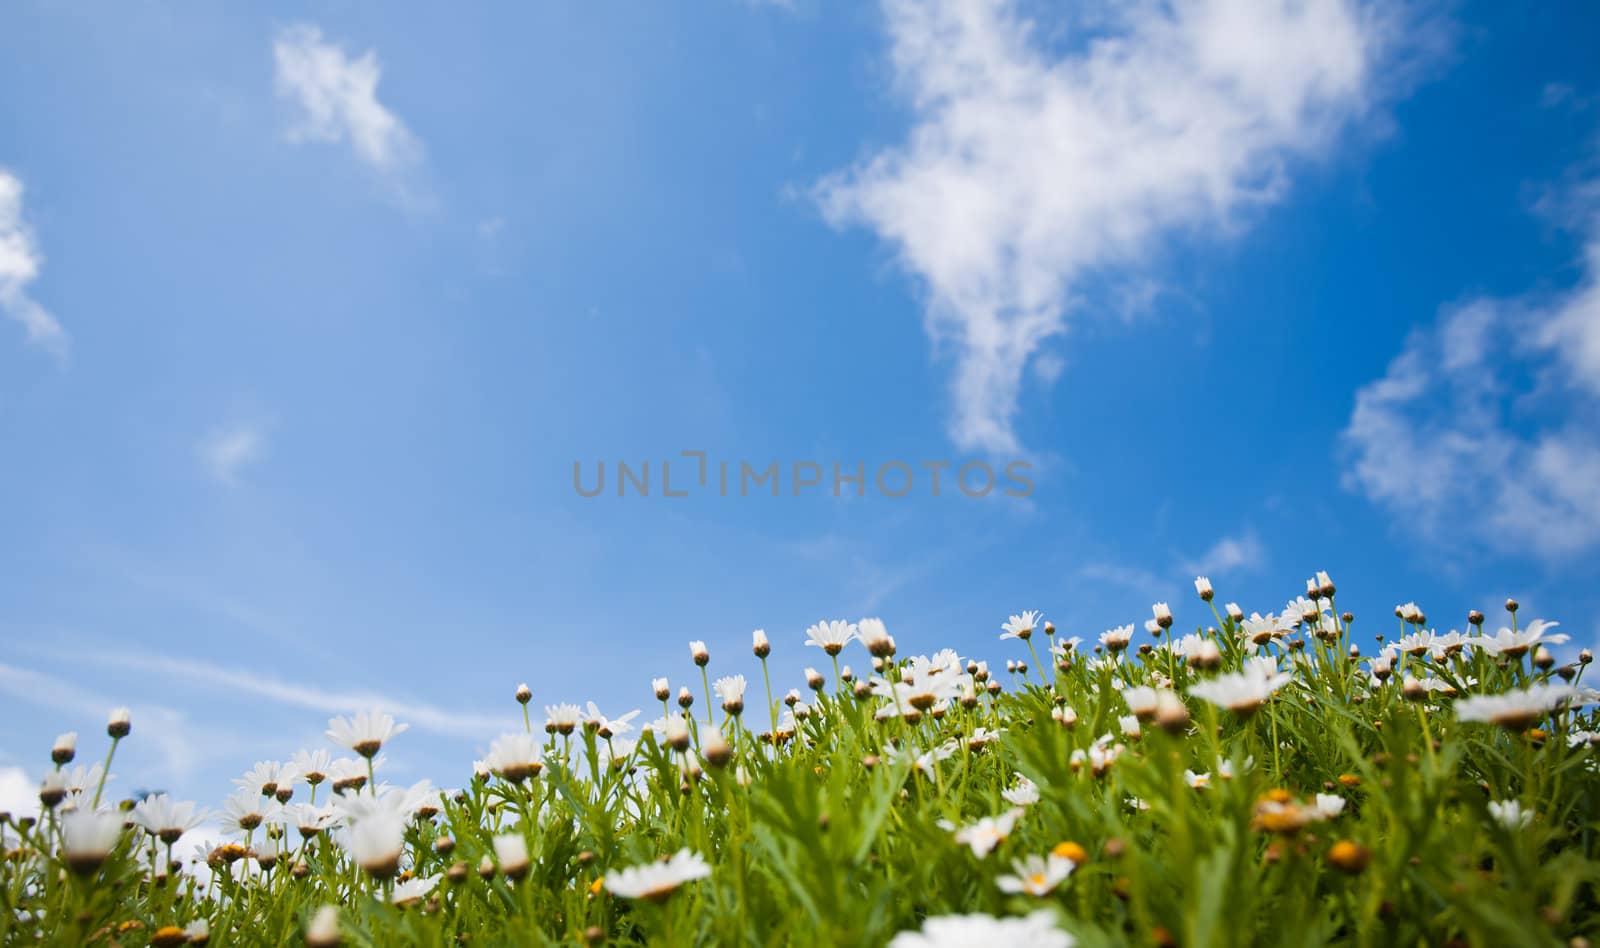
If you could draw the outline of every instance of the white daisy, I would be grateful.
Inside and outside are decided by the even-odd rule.
[[[1126,649],[1131,640],[1134,633],[1134,627],[1131,623],[1103,632],[1099,638],[1100,643],[1109,651],[1115,653]]]
[[[530,777],[537,777],[542,769],[542,748],[533,736],[525,732],[510,732],[492,742],[489,752],[483,762],[489,771],[513,783],[520,783]]]
[[[240,790],[229,796],[224,802],[223,810],[218,822],[224,832],[240,832],[248,835],[264,824],[282,822],[282,806],[272,798],[246,790]]]
[[[1003,632],[1000,636],[1000,640],[1011,639],[1028,640],[1040,622],[1041,614],[1035,611],[1026,611],[1020,614],[1010,616],[1009,620],[1002,625]]]
[[[399,883],[394,886],[390,896],[391,903],[398,905],[419,901],[430,894],[437,885],[440,878],[437,874],[425,877],[415,877]]]
[[[1494,821],[1504,828],[1513,831],[1522,829],[1530,825],[1535,815],[1532,810],[1524,810],[1519,801],[1513,800],[1506,801],[1490,801],[1487,805],[1490,815]]]
[[[392,715],[379,711],[359,713],[350,718],[338,717],[330,719],[326,734],[333,743],[346,747],[369,760],[377,755],[383,744],[409,728],[409,724],[396,724]]]
[[[170,845],[178,840],[185,832],[196,827],[205,820],[206,813],[193,802],[175,802],[167,793],[146,796],[135,805],[132,814],[132,820],[153,836]]]
[[[1040,791],[1037,785],[1024,776],[1018,775],[1017,782],[1015,786],[1002,792],[1002,797],[1013,805],[1021,807],[1031,805],[1038,802],[1040,798]]]
[[[594,726],[601,738],[609,738],[613,736],[627,734],[633,730],[632,721],[642,712],[637,709],[615,718],[609,718],[600,713],[598,706],[590,700],[587,704],[588,715],[585,723]]]
[[[831,656],[837,656],[847,644],[858,637],[858,626],[841,620],[833,620],[816,623],[808,628],[806,645],[820,647]],[[877,622],[876,632],[882,630],[882,622]]]
[[[1002,945],[1008,948],[1070,948],[1075,943],[1071,935],[1057,929],[1053,913],[1044,910],[1019,918],[998,918],[982,914],[936,916],[926,919],[920,931],[906,931],[898,933],[889,944],[889,948],[981,948],[985,946]]]
[[[1457,720],[1493,723],[1514,730],[1522,730],[1530,727],[1551,712],[1583,699],[1582,693],[1572,686],[1563,684],[1537,683],[1525,689],[1510,691],[1500,694],[1472,695],[1455,702]]]
[[[1517,631],[1502,626],[1494,637],[1481,636],[1471,640],[1487,653],[1519,659],[1538,644],[1563,644],[1570,638],[1565,634],[1547,635],[1545,630],[1556,627],[1560,623],[1535,620],[1526,627]]]
[[[558,733],[569,736],[579,725],[583,721],[584,710],[574,703],[561,703],[554,705],[547,705],[545,709],[546,719],[545,730],[550,733]]]
[[[64,858],[68,866],[75,872],[86,874],[97,870],[121,839],[124,825],[121,813],[77,810],[62,817],[60,823]]]
[[[738,674],[719,678],[713,685],[713,689],[720,700],[724,710],[731,714],[738,714],[743,711],[744,701],[744,696],[748,686],[744,676]]]
[[[1289,673],[1276,671],[1276,663],[1269,658],[1264,662],[1249,662],[1241,672],[1220,675],[1215,678],[1190,685],[1189,694],[1244,716],[1258,710],[1280,687],[1291,681],[1293,676]]]
[[[701,856],[686,848],[680,850],[668,860],[630,867],[605,876],[603,884],[606,890],[619,897],[632,899],[643,898],[659,901],[663,900],[684,883],[709,877],[712,868]]]
[[[1025,894],[1037,897],[1046,896],[1070,875],[1077,865],[1072,860],[1052,854],[1045,857],[1031,854],[1023,859],[1012,861],[1012,868],[1015,875],[999,877],[996,881],[1001,891],[1010,894]]]
[[[1013,809],[994,817],[984,817],[976,823],[958,828],[948,821],[941,821],[940,825],[953,832],[955,842],[966,845],[970,848],[974,856],[981,859],[991,852],[1010,835],[1022,811]]]
[[[342,842],[353,860],[375,878],[388,878],[397,873],[404,848],[405,821],[401,816],[385,808],[371,810],[355,820]]]

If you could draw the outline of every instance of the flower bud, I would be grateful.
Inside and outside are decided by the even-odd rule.
[[[112,710],[108,717],[107,732],[109,736],[115,740],[128,736],[131,730],[131,717],[130,710],[126,707],[119,707]]]
[[[1194,581],[1194,585],[1197,593],[1202,601],[1211,602],[1214,597],[1214,591],[1211,583],[1207,577],[1197,577]]]
[[[753,645],[753,653],[757,658],[764,659],[770,654],[771,648],[770,643],[766,634],[761,628],[753,631],[752,635]]]
[[[1156,623],[1161,629],[1169,629],[1173,624],[1173,618],[1167,603],[1163,602],[1158,602],[1152,605],[1153,618]]]
[[[526,705],[531,701],[532,695],[530,687],[525,682],[519,684],[516,689],[514,697],[519,704]]]
[[[75,758],[77,736],[76,732],[67,732],[57,737],[51,751],[52,761],[59,766],[69,763]]]
[[[1555,665],[1555,657],[1542,645],[1538,645],[1535,649],[1533,657],[1533,664],[1541,670],[1547,671]]]
[[[815,691],[821,691],[824,686],[824,678],[816,669],[808,667],[804,673],[808,687]]]
[[[670,698],[671,694],[670,685],[666,677],[652,679],[653,690],[657,700],[664,702]]]
[[[680,707],[686,710],[690,708],[694,702],[694,696],[686,686],[680,687],[678,697],[678,703]]]
[[[1508,612],[1513,613],[1517,612],[1519,608],[1519,603],[1514,599],[1508,598],[1505,604],[1505,608]]]
[[[703,641],[696,640],[690,642],[691,655],[694,662],[697,666],[704,667],[709,663],[709,653],[705,644]]]

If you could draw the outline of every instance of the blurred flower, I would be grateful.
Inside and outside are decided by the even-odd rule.
[[[1535,815],[1532,810],[1524,810],[1519,801],[1515,800],[1506,801],[1490,801],[1487,805],[1490,816],[1497,823],[1504,828],[1513,831],[1525,828],[1530,825]]]
[[[1057,929],[1053,913],[1045,910],[1018,918],[998,918],[981,914],[936,916],[926,919],[920,931],[899,933],[890,942],[888,948],[981,948],[985,946],[1005,946],[1009,948],[1071,948],[1075,941],[1070,935]]]
[[[977,858],[985,857],[1010,835],[1022,811],[1013,809],[1006,811],[995,817],[984,817],[976,823],[961,827],[957,827],[948,821],[941,821],[939,825],[953,832],[955,842],[968,846]]]
[[[654,862],[628,868],[605,875],[604,888],[618,897],[633,899],[642,898],[658,901],[663,900],[684,883],[708,877],[711,873],[711,868],[702,857],[686,848],[679,851],[665,862]]]
[[[999,877],[996,881],[1001,891],[1010,894],[1025,894],[1038,897],[1046,896],[1071,874],[1076,866],[1073,860],[1052,854],[1046,857],[1031,854],[1022,859],[1012,861],[1012,868],[1015,875]]]

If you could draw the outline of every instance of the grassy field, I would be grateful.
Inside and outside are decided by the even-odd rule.
[[[1544,646],[1565,642],[1549,623],[1470,614],[1461,633],[1436,633],[1414,605],[1363,627],[1365,657],[1325,575],[1280,613],[1263,617],[1213,603],[1208,583],[1196,585],[1217,619],[1210,629],[1175,630],[1163,604],[1143,631],[1126,626],[1080,642],[1028,613],[1004,623],[1005,669],[971,662],[903,630],[903,651],[878,620],[822,624],[779,645],[816,655],[807,682],[767,684],[767,636],[753,636],[753,655],[709,656],[697,642],[672,680],[639,681],[640,703],[659,708],[661,719],[607,718],[591,705],[539,707],[519,688],[528,729],[499,737],[459,790],[384,785],[382,757],[404,752],[403,727],[381,712],[330,721],[331,747],[257,766],[212,816],[228,835],[192,853],[172,844],[206,814],[163,796],[119,803],[102,793],[102,767],[137,723],[114,711],[110,743],[83,765],[71,734],[56,743],[40,819],[5,819],[4,943],[386,945],[652,943],[875,945],[1581,945],[1596,930],[1596,825],[1600,804],[1586,654],[1559,666]]]

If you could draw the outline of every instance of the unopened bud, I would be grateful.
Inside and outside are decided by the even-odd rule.
[[[526,705],[531,701],[532,695],[530,687],[526,683],[522,683],[517,686],[515,693],[515,699],[519,704]]]

